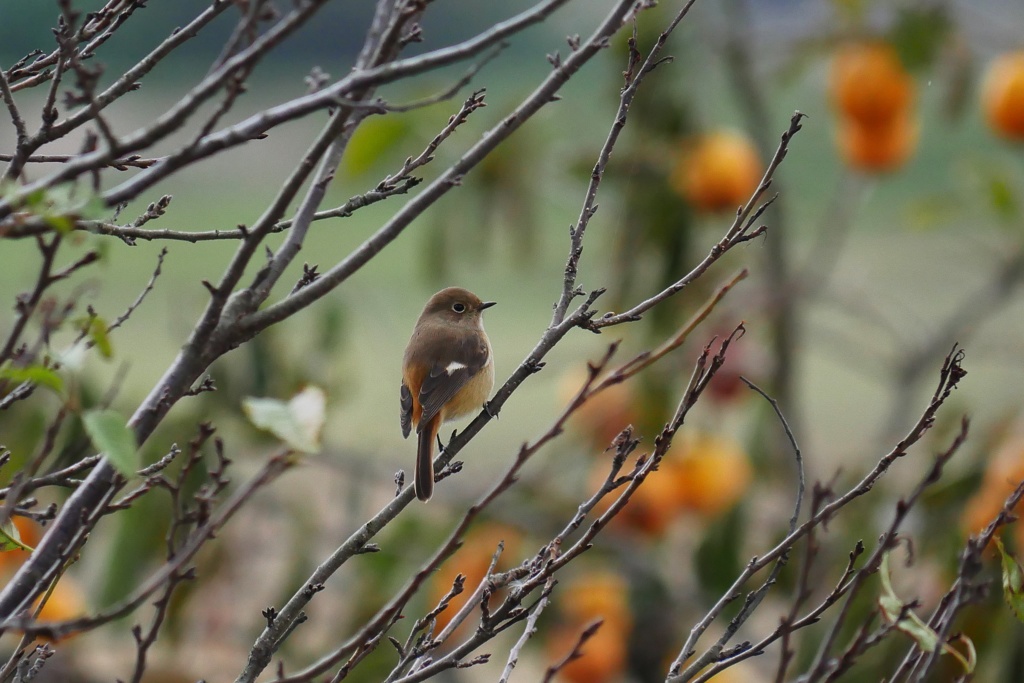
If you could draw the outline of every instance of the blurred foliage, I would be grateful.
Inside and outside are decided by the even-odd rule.
[[[911,72],[928,70],[934,67],[942,52],[948,46],[955,27],[949,15],[949,8],[943,4],[930,6],[902,6],[897,11],[897,16],[888,35],[890,42],[895,45],[900,54],[901,61]]]

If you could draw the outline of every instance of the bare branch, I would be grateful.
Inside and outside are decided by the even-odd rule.
[[[582,649],[585,644],[597,631],[602,626],[603,620],[597,620],[584,627],[572,649],[564,658],[547,669],[542,679],[542,683],[550,683],[558,673],[574,660],[582,657]]]
[[[769,551],[751,560],[730,587],[700,621],[692,628],[684,645],[669,671],[669,683],[681,683],[692,679],[695,674],[711,661],[712,655],[698,657],[683,671],[682,664],[694,654],[697,641],[720,614],[724,607],[738,597],[740,589],[750,578],[784,554],[788,554],[794,543],[855,499],[868,493],[894,462],[905,455],[910,447],[919,441],[934,424],[935,415],[966,373],[960,365],[964,353],[955,346],[948,355],[940,372],[938,384],[931,400],[907,435],[888,453],[879,459],[875,466],[854,486],[822,507]],[[898,525],[906,511],[901,507],[894,524]],[[939,457],[935,468],[940,472],[945,459]],[[948,459],[960,444],[958,440],[949,451]],[[936,476],[936,471],[934,467],[929,476]]]
[[[763,390],[745,377],[739,378],[751,389],[756,392],[769,402],[782,425],[788,441],[792,447],[797,468],[798,480],[795,500],[794,511],[789,524],[790,532],[794,531],[799,520],[802,503],[805,492],[805,472],[802,454],[794,434],[779,405],[778,401],[771,397]]]
[[[167,248],[162,248],[158,255],[157,263],[146,285],[137,297],[121,315],[108,326],[108,332],[120,327],[142,303],[146,297],[152,290],[158,277],[160,276],[163,262],[167,254]]]
[[[118,150],[105,149],[81,155],[48,176],[22,186],[6,200],[0,200],[0,218],[5,217],[32,192],[70,180],[98,166],[106,166],[112,157],[139,150],[160,140],[177,130],[189,120],[202,103],[213,97],[238,70],[251,67],[288,36],[309,20],[326,0],[312,0],[297,6],[250,46],[226,62],[175,103],[169,110],[145,128],[122,139]],[[173,36],[156,50],[167,49],[168,52],[186,40],[188,35],[179,37]],[[139,175],[152,173],[172,163],[169,158],[149,169],[142,171]],[[193,23],[200,28],[214,16],[205,13]],[[138,65],[143,73],[156,64],[144,60]],[[107,193],[110,205],[118,204],[126,198],[118,199]],[[121,81],[121,88],[131,87],[135,78]],[[97,100],[97,105],[102,108],[107,102],[102,93]],[[56,126],[50,134],[63,134],[62,129]],[[222,11],[228,3],[214,3]],[[144,188],[140,188],[126,199],[135,196]],[[79,114],[88,120],[88,111]]]
[[[0,352],[0,363],[5,362],[11,358],[16,345],[20,342],[24,330],[47,288],[54,282],[52,272],[55,257],[61,241],[60,234],[52,236],[48,241],[40,237],[35,238],[42,260],[34,287],[31,293],[21,295],[17,297],[15,309],[18,315]]]
[[[537,622],[541,614],[548,605],[550,593],[553,587],[553,579],[549,578],[545,586],[544,591],[536,605],[530,613],[525,625],[521,636],[510,650],[505,668],[499,678],[497,683],[508,683],[514,669],[517,664],[521,651],[530,638],[537,633]]]
[[[13,95],[6,74],[0,69],[0,94],[6,106],[17,136],[17,141],[19,148],[23,145],[28,137],[28,134],[25,122],[21,115]]]
[[[129,155],[129,156],[109,161],[107,165],[115,170],[126,171],[132,168],[147,168],[157,163],[160,158],[144,158],[138,155]],[[49,163],[64,164],[74,159],[77,155],[54,154],[50,155],[31,155],[25,159],[25,163]],[[0,161],[10,162],[15,159],[15,155],[0,153]]]
[[[186,565],[210,538],[214,537],[238,510],[258,490],[274,480],[295,462],[291,451],[282,451],[269,458],[256,475],[241,486],[221,505],[205,524],[195,530],[170,561],[162,565],[128,597],[116,605],[96,614],[66,621],[45,623],[17,617],[9,618],[0,623],[0,629],[40,635],[53,639],[58,639],[74,633],[89,629],[122,617],[134,611],[155,593],[167,584],[168,580]]]
[[[577,288],[576,279],[579,261],[583,251],[583,239],[590,220],[598,209],[596,202],[598,190],[611,156],[620,134],[626,123],[628,112],[637,91],[644,78],[658,65],[658,57],[669,36],[688,12],[694,1],[689,0],[675,16],[666,29],[662,32],[638,72],[632,71],[640,57],[636,47],[637,34],[635,15],[633,33],[630,39],[630,55],[626,73],[626,81],[621,93],[618,109],[611,127],[593,168],[581,211],[575,226],[569,228],[570,248],[566,265],[562,292],[555,306],[551,325],[555,326],[564,319],[571,301],[582,293]],[[637,11],[643,7],[643,3],[637,3]],[[573,54],[580,48],[575,44]]]
[[[757,237],[766,230],[763,226],[752,230],[753,224],[773,199],[759,205],[761,198],[771,185],[775,172],[787,154],[792,137],[803,127],[801,122],[805,115],[797,111],[792,117],[788,129],[783,133],[778,147],[762,178],[761,182],[748,201],[737,213],[735,220],[723,238],[712,247],[708,255],[688,274],[664,290],[624,312],[616,314],[608,313],[592,322],[591,327],[595,330],[629,321],[638,320],[643,314],[662,301],[679,292],[695,280],[723,255],[737,245]]]
[[[249,336],[296,313],[320,298],[343,282],[392,241],[419,215],[452,188],[457,186],[463,176],[542,107],[548,104],[564,83],[607,44],[606,40],[620,28],[623,19],[632,3],[628,0],[619,0],[589,40],[565,60],[562,66],[552,71],[539,87],[497,126],[489,131],[454,164],[410,201],[368,240],[350,255],[325,273],[316,283],[278,302],[247,316],[240,324],[242,334]]]
[[[999,529],[1016,520],[1015,508],[1024,497],[1024,481],[1021,481],[1006,499],[1001,510],[982,532],[969,538],[961,554],[956,578],[947,593],[943,596],[928,622],[928,626],[936,632],[938,642],[945,642],[948,638],[955,618],[966,605],[979,599],[986,582],[976,580],[982,568],[982,555]],[[924,681],[936,663],[942,648],[936,648],[937,653],[927,653],[914,646],[908,652],[890,680],[904,680]]]

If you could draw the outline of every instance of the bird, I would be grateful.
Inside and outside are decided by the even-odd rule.
[[[427,302],[417,321],[403,358],[401,394],[401,424],[403,437],[407,438],[414,426],[417,434],[417,450],[413,482],[417,498],[425,502],[432,497],[434,483],[433,458],[434,442],[442,423],[464,416],[484,407],[493,387],[494,369],[492,349],[482,323],[482,312],[497,302],[484,301],[468,290],[458,287],[448,287],[434,294]]]

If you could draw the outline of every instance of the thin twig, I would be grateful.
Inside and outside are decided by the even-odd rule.
[[[53,639],[59,639],[71,634],[91,629],[129,614],[140,606],[188,563],[210,538],[214,537],[240,508],[261,488],[268,484],[295,463],[291,451],[282,451],[270,457],[256,475],[239,487],[216,511],[205,524],[195,530],[181,547],[173,559],[163,564],[134,590],[131,595],[117,604],[94,615],[60,622],[41,622],[15,617],[0,622],[0,630],[6,631],[10,630],[39,635]]]
[[[544,676],[541,680],[542,683],[550,683],[560,671],[573,661],[581,657],[583,648],[587,641],[594,636],[603,623],[603,620],[598,619],[585,626],[581,631],[571,650],[559,661],[549,667],[545,672]]]
[[[499,678],[497,683],[508,683],[512,673],[517,663],[522,650],[531,637],[537,633],[537,621],[549,603],[550,593],[553,587],[553,578],[549,578],[545,586],[544,591],[536,605],[530,613],[525,625],[521,636],[510,650],[504,670]]]
[[[21,115],[10,87],[10,84],[5,73],[0,68],[0,94],[8,110],[11,120],[16,132],[18,145],[21,146],[27,138],[28,134],[25,122]],[[4,160],[11,161],[13,158]]]
[[[318,300],[343,282],[403,232],[413,219],[461,182],[461,178],[540,109],[549,104],[560,89],[581,67],[607,45],[607,39],[618,30],[632,3],[628,0],[618,0],[611,11],[591,37],[565,60],[560,66],[552,71],[540,86],[500,123],[489,131],[458,160],[410,201],[370,238],[346,258],[326,272],[319,280],[278,302],[250,314],[240,324],[244,333],[250,335],[292,315]],[[542,11],[542,7],[537,7],[528,14]],[[549,0],[543,7],[555,4],[554,0]]]
[[[28,494],[37,489],[49,486],[58,486],[71,488],[80,484],[81,480],[74,477],[86,471],[98,463],[101,458],[98,454],[81,459],[75,463],[66,467],[41,476],[28,479],[19,487],[22,494]],[[13,487],[10,486],[0,489],[0,499],[6,499]]]
[[[583,293],[577,288],[578,265],[583,252],[583,240],[590,220],[598,209],[596,201],[599,188],[619,136],[626,124],[629,109],[641,84],[647,75],[664,62],[658,57],[668,38],[688,12],[695,0],[688,0],[662,32],[638,70],[634,70],[639,58],[636,45],[637,37],[636,19],[634,14],[633,34],[630,39],[629,63],[625,72],[626,81],[620,95],[618,109],[591,173],[583,204],[575,226],[571,226],[569,231],[570,249],[564,272],[563,288],[558,301],[555,305],[551,325],[555,326],[564,320],[571,301]],[[637,3],[637,11],[643,7],[642,3]]]
[[[794,135],[801,130],[804,115],[798,111],[793,114],[788,128],[782,135],[779,145],[758,186],[744,206],[738,211],[735,219],[723,238],[713,246],[706,257],[684,277],[658,293],[628,310],[619,314],[608,313],[592,321],[591,328],[597,330],[610,326],[640,319],[642,315],[659,303],[679,292],[699,277],[726,252],[739,244],[755,238],[765,231],[764,226],[752,230],[753,224],[773,199],[768,199],[766,203],[760,204],[762,197],[771,185],[775,172],[788,153],[790,143]]]
[[[138,155],[130,155],[126,157],[111,160],[107,166],[120,171],[126,171],[132,168],[147,168],[158,162],[160,158],[144,158]],[[53,163],[62,164],[67,163],[79,155],[54,154],[52,155],[31,155],[25,159],[25,163]],[[11,162],[16,155],[0,153],[0,161]]]
[[[162,248],[158,255],[157,263],[146,285],[136,298],[123,313],[108,326],[107,331],[109,332],[114,330],[121,326],[141,304],[145,298],[154,287],[157,279],[160,276],[163,262],[168,252],[167,248]]]
[[[794,531],[799,520],[802,503],[805,493],[805,471],[802,453],[791,428],[782,411],[778,401],[771,397],[762,389],[745,377],[739,378],[751,389],[758,393],[771,405],[785,432],[787,439],[792,447],[797,468],[798,481],[793,514],[790,520],[789,526],[790,534]]]
[[[880,538],[873,553],[853,578],[844,602],[826,634],[819,645],[817,656],[810,666],[807,673],[799,679],[803,683],[817,680],[822,676],[827,676],[839,672],[839,668],[846,663],[842,658],[836,659],[830,657],[831,648],[839,636],[851,611],[854,599],[866,580],[878,570],[883,556],[896,545],[897,533],[907,515],[927,488],[939,480],[944,466],[960,448],[966,439],[968,428],[968,420],[964,418],[956,435],[946,450],[935,456],[932,466],[909,495],[896,504],[892,522]]]
[[[1016,520],[1016,508],[1024,496],[1024,481],[1021,481],[1005,500],[1001,510],[980,533],[969,538],[961,554],[956,578],[948,591],[942,598],[928,621],[928,626],[936,632],[938,642],[945,642],[957,614],[969,603],[978,599],[978,588],[975,579],[982,569],[982,554],[989,545],[998,530]],[[916,674],[918,678],[912,680],[923,680],[935,665],[938,658],[930,653],[922,653],[915,645],[909,651],[890,679],[893,683]]]
[[[228,298],[234,291],[242,272],[252,272],[256,244],[280,223],[281,216],[270,211],[257,231],[238,230],[246,251],[232,266],[213,295],[210,306],[194,330],[178,359],[133,416],[130,424],[141,441],[148,437],[170,407],[183,396],[213,360],[274,321],[271,316],[261,319],[253,312],[259,300],[249,300],[250,308],[228,305]],[[337,279],[308,300],[299,299],[308,289],[321,286],[314,282],[288,297],[285,302],[304,301],[293,312],[323,296],[351,274],[344,269],[358,269],[402,231],[413,218],[460,180],[463,173],[475,165],[526,118],[550,101],[569,77],[591,56],[607,46],[607,38],[619,28],[616,22],[636,11],[627,1],[616,7],[596,35],[597,40],[583,45],[555,70],[553,76],[500,126],[501,130],[486,138],[486,144],[474,147],[443,175],[441,184],[423,191],[427,199],[414,201],[368,243],[367,249],[361,249],[332,273]],[[226,80],[251,67],[278,41],[291,31],[292,22],[302,23],[314,10],[305,15],[292,14],[261,38],[232,56],[211,82],[204,81],[183,100],[180,108],[174,108],[138,133],[118,141],[109,136],[112,148],[78,155],[45,181],[51,183],[76,178],[85,173],[98,175],[98,170],[108,164],[115,151],[128,150],[131,145],[150,146],[182,127],[198,105],[223,90]],[[79,487],[65,506],[51,534],[33,557],[35,564],[27,568],[3,592],[0,610],[4,613],[30,599],[31,587],[26,585],[26,578],[46,573],[59,554],[54,549],[77,553],[95,520],[111,508],[107,503],[122,484],[107,462],[101,460],[83,485]],[[378,84],[455,60],[483,49],[494,36],[504,31],[506,35],[524,26],[507,22],[484,36],[455,47],[459,50],[441,54],[428,53],[428,58],[397,61],[381,60],[382,66],[356,70],[356,74],[342,86],[336,85],[335,98],[350,98],[353,104],[360,102],[360,95]],[[110,202],[118,201],[117,191],[137,195],[141,189],[207,154],[245,142],[246,128],[229,128],[229,137],[217,138],[217,133],[203,136],[177,156],[172,154],[136,176],[140,181],[129,180],[106,196]],[[591,307],[601,291],[594,291],[575,310],[566,307],[559,325],[552,325],[489,406],[496,412],[516,387],[540,367],[547,352],[573,328],[583,326],[593,314]],[[613,507],[587,529],[580,543],[546,567],[547,576],[585,550],[593,537],[625,504],[631,494],[655,468],[657,460],[653,458],[630,474],[628,483],[620,482],[617,487],[621,492]],[[657,448],[664,449],[724,356],[724,348],[712,358],[707,346],[680,403]],[[521,601],[528,591],[482,619],[496,632],[529,616]],[[349,665],[371,650],[398,618],[396,610],[364,632],[365,638],[354,642]],[[311,152],[302,158],[299,165],[333,160],[332,153],[322,151],[330,145],[333,153],[344,145],[337,142],[342,131],[326,127]],[[309,193],[291,246],[302,243],[302,233],[310,223],[309,211],[319,205],[320,198]],[[451,458],[492,416],[488,414],[474,421],[475,425],[450,446],[444,457]],[[536,5],[529,21],[538,21],[562,2],[547,2]],[[448,658],[440,666],[463,666],[474,663],[461,651],[456,657]],[[322,162],[321,171],[313,179],[314,184],[323,187],[330,178],[329,163]],[[301,621],[296,615],[278,634],[282,642]],[[495,496],[514,482],[518,464],[496,490]],[[354,536],[355,542],[345,551],[357,552],[366,547],[366,538]],[[345,105],[342,99],[316,101],[318,109]],[[311,176],[297,171],[292,177],[297,188],[307,182]],[[101,93],[94,99],[89,114],[94,117],[103,105]],[[285,207],[299,195],[289,189],[281,195]],[[248,326],[237,324],[236,313],[251,315]],[[537,590],[547,579],[539,575],[530,584],[530,590]],[[339,113],[337,119],[339,128],[356,121]],[[106,23],[107,28],[96,34],[97,42],[110,33],[114,24]],[[266,310],[285,318],[290,312],[268,306]],[[412,497],[407,493],[403,503],[393,507],[396,515]],[[371,538],[379,529],[368,528],[358,533]],[[277,263],[286,265],[292,255],[285,252]],[[297,117],[302,107],[288,110],[286,116]],[[424,579],[425,574],[410,586],[413,593]],[[304,12],[316,2],[295,5]],[[160,585],[165,588],[171,575],[165,575]],[[374,520],[386,524],[390,518],[383,516]],[[276,125],[274,120],[266,120],[258,125]],[[416,671],[417,676],[429,675],[429,670]],[[15,203],[1,208],[0,212],[19,205]],[[273,277],[258,282],[273,284]],[[316,593],[308,583],[304,590]],[[223,72],[225,80],[215,83]],[[70,529],[69,520],[79,525]],[[276,123],[292,119],[282,117]]]
[[[668,683],[682,683],[692,679],[712,658],[697,658],[684,670],[683,665],[695,652],[696,643],[721,613],[726,606],[739,596],[741,588],[750,578],[784,554],[788,554],[794,543],[855,499],[868,493],[895,461],[905,455],[910,447],[919,441],[933,425],[936,413],[967,372],[961,367],[963,352],[955,345],[947,356],[939,374],[939,380],[931,399],[915,424],[893,449],[879,459],[875,466],[855,485],[825,505],[767,552],[751,560],[730,587],[698,623],[693,626],[684,644],[669,671]]]

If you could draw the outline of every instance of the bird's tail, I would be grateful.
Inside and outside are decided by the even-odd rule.
[[[433,458],[434,444],[440,424],[440,418],[438,414],[418,430],[418,442],[414,478],[414,485],[417,498],[422,501],[428,501],[432,496],[434,484]]]

